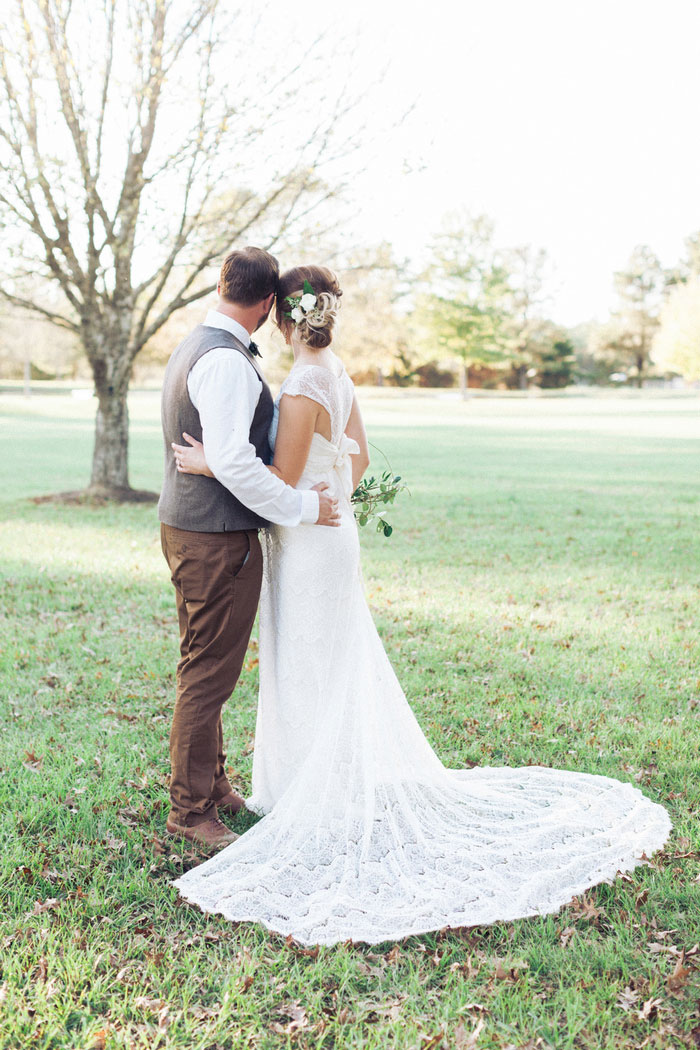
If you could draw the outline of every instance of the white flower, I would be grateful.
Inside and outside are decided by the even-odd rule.
[[[304,312],[305,313],[309,313],[316,305],[317,300],[316,296],[310,293],[306,293],[301,296],[299,305]]]
[[[291,313],[291,317],[295,322],[299,322],[303,319],[304,315],[302,311],[298,305],[292,309]]]

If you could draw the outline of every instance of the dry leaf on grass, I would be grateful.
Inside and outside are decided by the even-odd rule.
[[[667,977],[666,982],[670,994],[677,998],[682,995],[682,990],[688,981],[688,977],[691,972],[689,968],[684,966],[685,952],[682,951],[676,963],[673,973]]]
[[[320,948],[319,944],[313,947],[307,948],[298,943],[290,933],[285,939],[285,946],[290,949],[295,951],[297,955],[308,957],[315,959],[318,957]]]
[[[574,926],[568,926],[560,932],[559,939],[563,947],[566,947],[576,931]]]
[[[485,1024],[483,1017],[471,1032],[467,1032],[466,1028],[461,1022],[456,1028],[453,1034],[453,1044],[456,1050],[472,1050],[476,1047],[479,1036]]]
[[[148,1010],[152,1012],[157,1013],[166,1006],[166,1002],[161,999],[152,998],[145,996],[139,996],[134,1001],[134,1006],[139,1008]]]
[[[653,1013],[657,1011],[659,1007],[663,1004],[663,1000],[660,998],[652,998],[643,1003],[642,1009],[638,1013],[639,1020],[649,1020]]]
[[[285,1025],[278,1022],[275,1022],[270,1026],[271,1030],[277,1034],[289,1036],[309,1026],[308,1018],[305,1010],[297,1000],[280,1006],[277,1011],[281,1016],[290,1018],[289,1022]]]
[[[36,915],[51,911],[58,907],[59,903],[59,899],[55,898],[49,898],[43,901],[36,900],[31,914]]]
[[[24,767],[34,772],[38,772],[40,770],[43,760],[42,756],[37,756],[32,749],[31,751],[25,751],[25,761],[21,762]]]
[[[574,913],[575,919],[584,919],[598,926],[598,920],[603,913],[603,909],[596,907],[591,898],[584,894],[582,897],[574,897],[569,905]]]
[[[618,993],[616,1004],[626,1011],[630,1011],[639,999],[639,993],[628,986],[623,991]]]
[[[517,960],[513,963],[502,964],[506,961],[498,959],[496,965],[494,972],[494,976],[497,980],[508,981],[512,983],[516,982],[522,975],[518,971],[529,969],[529,964],[523,960]]]

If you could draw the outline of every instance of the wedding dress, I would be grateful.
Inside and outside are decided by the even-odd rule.
[[[344,433],[352,404],[353,384],[343,369],[338,376],[322,366],[294,366],[280,393],[309,396],[328,410],[332,427],[331,441],[315,433],[299,488],[325,481],[342,502],[341,527],[272,527],[265,534],[265,567],[260,609],[260,684],[250,808],[265,816],[251,829],[207,862],[187,872],[173,884],[188,901],[233,920],[252,920],[305,944],[329,944],[349,940],[377,943],[441,928],[485,924],[556,912],[576,895],[638,865],[664,844],[672,827],[667,811],[633,786],[605,776],[534,766],[519,768],[481,766],[463,770],[445,769],[424,737],[394,673],[375,628],[364,596],[357,529],[351,506],[351,455],[360,449]]]

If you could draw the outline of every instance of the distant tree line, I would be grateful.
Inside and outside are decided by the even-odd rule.
[[[550,263],[545,252],[527,245],[504,249],[495,246],[493,222],[484,216],[457,221],[453,217],[434,241],[428,266],[411,280],[398,263],[391,283],[385,260],[382,288],[387,289],[382,309],[375,299],[365,321],[373,327],[374,360],[361,362],[358,378],[402,385],[460,385],[463,391],[473,386],[523,390],[532,385],[547,389],[562,388],[574,383],[596,385],[623,383],[640,386],[649,379],[679,376],[691,382],[700,380],[700,232],[687,239],[685,255],[674,268],[665,269],[649,247],[636,246],[624,268],[613,275],[616,305],[605,323],[587,322],[568,329],[548,318],[546,287]],[[386,307],[395,306],[387,320]]]
[[[344,253],[342,247],[317,245],[310,255],[330,259],[341,273],[345,294],[337,344],[355,381],[367,385],[518,389],[556,389],[575,384],[600,385],[642,385],[645,381],[679,376],[690,382],[700,381],[700,232],[687,239],[685,254],[675,267],[666,270],[648,246],[636,246],[624,268],[612,276],[617,302],[606,322],[584,322],[568,329],[547,317],[546,281],[550,264],[545,251],[527,246],[499,250],[494,244],[493,222],[481,216],[462,222],[453,221],[435,239],[428,262],[420,274],[394,256],[388,243]],[[91,371],[76,337],[39,318],[27,319],[7,306],[0,314],[0,377],[21,379],[29,346],[32,378],[88,379]],[[136,378],[157,380],[174,346],[201,317],[203,306],[198,302],[175,313],[144,348],[134,367]],[[279,382],[291,363],[280,340],[277,355],[268,356],[266,366],[271,379]],[[268,327],[262,337],[275,343],[274,332]]]

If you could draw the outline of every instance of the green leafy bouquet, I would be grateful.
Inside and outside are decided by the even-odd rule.
[[[386,519],[383,513],[377,513],[385,506],[394,503],[397,495],[408,487],[402,483],[401,476],[394,474],[387,459],[388,470],[383,472],[379,479],[372,476],[363,478],[351,497],[356,519],[360,526],[365,526],[372,521],[376,521],[376,531],[382,533],[387,538],[392,535],[393,528]]]

